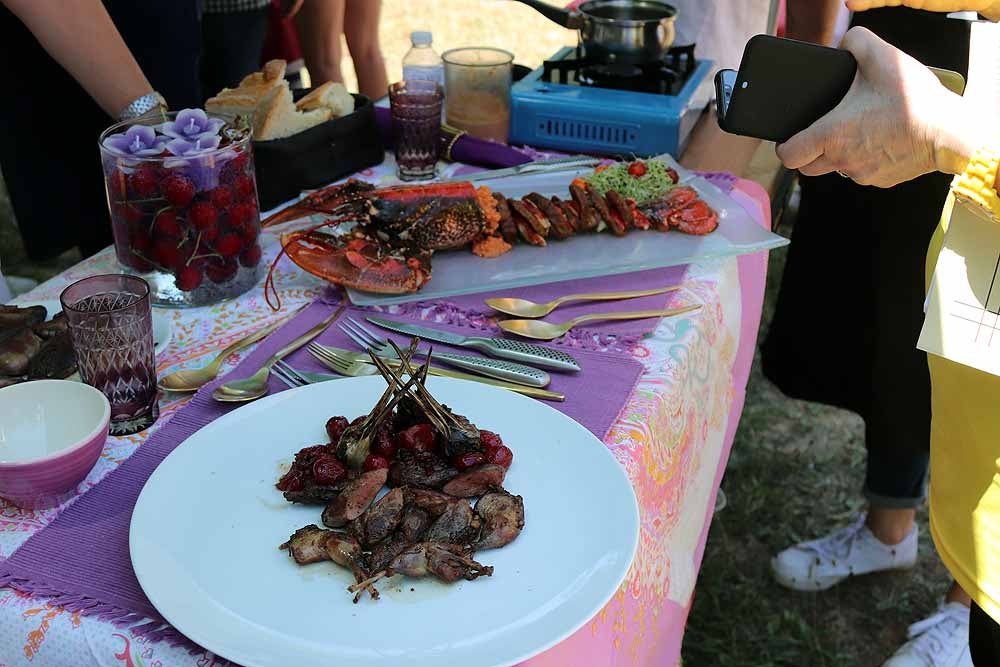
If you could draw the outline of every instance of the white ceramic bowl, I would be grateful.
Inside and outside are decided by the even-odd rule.
[[[0,496],[22,507],[35,509],[54,506],[72,497],[79,482],[83,480],[96,463],[107,437],[110,419],[110,404],[102,392],[84,383],[62,380],[39,380],[17,384],[0,390]]]

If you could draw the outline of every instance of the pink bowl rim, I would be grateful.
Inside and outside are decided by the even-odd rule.
[[[16,384],[0,389],[0,400],[2,400],[3,392],[9,392],[25,385],[36,385],[43,383],[59,386],[75,385],[85,387],[87,391],[97,394],[102,399],[103,407],[102,416],[97,426],[89,433],[71,446],[45,456],[24,461],[5,461],[0,458],[0,467],[8,469],[33,466],[38,464],[52,461],[81,450],[103,433],[106,439],[110,422],[110,403],[104,394],[95,388],[82,382],[77,382],[69,380],[53,379],[39,379]]]

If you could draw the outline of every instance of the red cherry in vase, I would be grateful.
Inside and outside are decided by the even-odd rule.
[[[129,184],[133,192],[140,198],[150,198],[157,194],[158,188],[157,176],[152,169],[143,168],[136,171],[129,176]]]
[[[173,239],[179,239],[183,233],[176,214],[173,210],[165,209],[158,212],[155,216],[152,227],[152,231],[158,238]]]
[[[195,194],[195,187],[191,180],[180,174],[169,174],[160,184],[160,189],[164,196],[170,204],[176,207],[184,207],[191,203]]]
[[[201,201],[193,204],[189,210],[188,214],[188,218],[195,228],[202,231],[209,228],[214,228],[218,222],[218,212],[215,206],[211,202],[205,201]]]
[[[221,236],[215,244],[215,248],[218,253],[224,257],[233,257],[240,253],[242,246],[242,240],[239,235],[232,233],[228,233]]]
[[[155,263],[167,270],[171,270],[181,266],[183,262],[181,252],[173,240],[165,240],[156,243],[153,248],[152,254],[152,258]]]
[[[233,198],[232,192],[228,186],[220,185],[212,190],[209,196],[211,202],[218,210],[225,210],[231,205]]]
[[[246,267],[251,268],[259,264],[262,254],[261,246],[255,244],[243,252],[240,256],[239,260],[242,265]]]
[[[178,289],[182,291],[192,291],[201,285],[203,280],[202,273],[195,266],[189,265],[180,269],[175,276],[175,284]]]
[[[221,283],[231,278],[238,271],[238,264],[234,261],[230,259],[210,258],[207,262],[204,270],[205,274],[212,282]]]

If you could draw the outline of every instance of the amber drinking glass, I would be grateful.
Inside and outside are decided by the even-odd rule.
[[[486,47],[468,47],[449,50],[442,55],[444,63],[447,95],[446,120],[448,125],[467,132],[474,137],[503,143],[507,143],[510,120],[512,68],[513,55],[505,50]]]
[[[399,178],[403,180],[417,180],[430,179],[435,176],[439,149],[443,92],[441,86],[435,82],[422,80],[408,80],[392,84],[389,91],[396,160]]]
[[[144,430],[154,423],[158,417],[155,361],[149,284],[141,278],[129,275],[100,275],[81,280],[67,287],[59,297],[67,318],[81,379],[105,394],[111,405],[110,433],[117,436],[134,434]]]

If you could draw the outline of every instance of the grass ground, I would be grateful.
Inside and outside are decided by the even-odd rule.
[[[877,666],[904,640],[907,625],[930,612],[948,581],[924,529],[919,564],[913,571],[851,581],[823,594],[809,595],[787,592],[772,582],[767,568],[770,556],[794,542],[817,536],[844,522],[861,506],[860,487],[864,470],[863,428],[860,420],[847,412],[787,399],[768,382],[754,365],[746,405],[723,486],[729,503],[713,522],[683,649],[684,667]],[[438,52],[457,46],[480,45],[498,46],[516,53],[516,62],[534,67],[574,37],[523,5],[495,0],[385,0],[381,36],[391,81],[399,77],[410,30],[432,29]],[[0,186],[0,262],[5,273],[45,279],[75,262],[73,253],[39,266],[26,260],[5,194]],[[768,292],[761,334],[765,334],[784,260],[784,250],[772,253]],[[343,65],[349,88],[354,86],[350,62]],[[920,516],[921,526],[926,529],[926,515]]]

